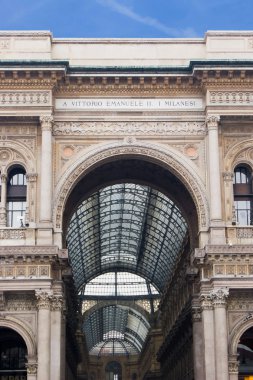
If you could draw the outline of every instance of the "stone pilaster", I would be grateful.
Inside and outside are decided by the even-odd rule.
[[[192,313],[193,335],[193,347],[194,369],[194,379],[197,380],[203,380],[205,375],[204,374],[204,367],[203,346],[203,336],[202,319],[201,308],[198,306],[194,306],[192,309]]]
[[[40,195],[40,221],[50,223],[52,219],[52,157],[52,128],[53,116],[41,116],[40,118],[42,134],[41,153],[41,172]]]
[[[234,174],[233,172],[223,172],[224,187],[225,197],[225,204],[226,220],[232,223],[234,225],[236,221],[234,211],[233,209],[234,203],[233,184]]]
[[[229,294],[229,290],[226,288],[218,288],[220,289],[215,289],[210,292],[210,295],[213,301],[214,309],[215,335],[215,343],[216,365],[216,380],[229,380],[228,367],[228,343],[227,320],[226,306],[227,304],[227,298]]]
[[[51,360],[51,368],[50,372],[51,379],[58,380],[62,380],[61,377],[61,332],[62,320],[61,322],[62,317],[63,299],[62,295],[53,295],[51,298],[51,351],[52,355]]]
[[[35,173],[28,173],[26,174],[27,184],[27,203],[25,219],[26,223],[30,224],[35,222],[35,207],[36,201],[35,190],[37,178],[37,174]]]
[[[206,124],[208,132],[208,150],[209,172],[209,177],[210,199],[210,213],[211,221],[219,221],[222,219],[221,202],[221,191],[219,157],[218,127],[220,119],[219,115],[210,115],[206,117]]]
[[[214,326],[213,305],[212,300],[210,294],[202,294],[200,297],[202,313],[203,326],[203,330],[204,364],[205,368],[204,369],[205,375],[202,379],[209,380],[216,380],[215,369],[215,349]]]
[[[5,174],[1,174],[1,194],[0,213],[0,227],[6,227],[7,222],[6,211],[7,190],[7,177]]]
[[[229,380],[238,380],[239,367],[239,363],[237,355],[234,355],[229,357],[228,366],[229,376]]]
[[[50,380],[50,368],[51,346],[51,314],[50,310],[52,293],[51,291],[42,290],[38,290],[34,293],[37,299],[38,317],[38,373],[37,380]]]

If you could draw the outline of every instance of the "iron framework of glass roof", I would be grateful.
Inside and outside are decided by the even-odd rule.
[[[149,300],[153,311],[152,300],[160,297],[160,293],[171,276],[182,253],[187,237],[187,225],[178,207],[167,197],[157,190],[146,186],[129,183],[108,186],[94,193],[80,204],[72,216],[67,233],[67,242],[75,285],[79,296],[84,300],[100,300],[105,299],[118,300],[123,299]],[[145,317],[132,308],[117,304],[98,307],[84,319],[83,328],[90,353],[94,355],[117,354],[132,354],[140,352],[149,330],[149,324]]]

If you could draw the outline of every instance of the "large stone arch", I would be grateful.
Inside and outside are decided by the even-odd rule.
[[[10,316],[1,316],[0,319],[0,327],[4,327],[9,328],[15,331],[22,337],[25,342],[27,349],[28,354],[28,358],[32,358],[36,357],[36,344],[34,335],[27,325],[20,320],[14,317]]]
[[[193,163],[182,154],[173,148],[159,144],[152,144],[133,141],[130,138],[130,141],[118,142],[107,144],[102,144],[90,149],[80,156],[65,172],[58,183],[55,190],[54,206],[54,225],[56,229],[62,229],[62,224],[64,207],[68,197],[72,190],[78,182],[80,178],[85,176],[90,170],[107,161],[112,161],[118,158],[130,157],[141,158],[147,161],[155,162],[160,166],[169,170],[180,180],[189,192],[194,202],[198,215],[199,231],[207,231],[209,222],[209,208],[208,201],[204,184]]]

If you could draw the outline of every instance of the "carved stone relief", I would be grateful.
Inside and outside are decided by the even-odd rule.
[[[56,122],[53,129],[53,134],[56,136],[97,136],[95,135],[102,136],[126,135],[147,136],[163,136],[190,135],[204,136],[206,133],[205,123],[201,122]]]
[[[33,294],[29,294],[21,293],[20,294],[16,293],[16,294],[7,292],[5,296],[6,300],[6,310],[9,311],[28,311],[35,310],[36,308],[36,302],[35,298]]]
[[[0,107],[21,107],[30,106],[28,107],[35,106],[50,106],[51,104],[51,93],[48,91],[0,91]]]

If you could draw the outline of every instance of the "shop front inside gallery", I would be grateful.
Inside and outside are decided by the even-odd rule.
[[[17,32],[0,32],[0,380],[244,380],[253,376],[253,88],[253,32],[207,32],[203,38],[183,39],[60,39],[45,31]]]

